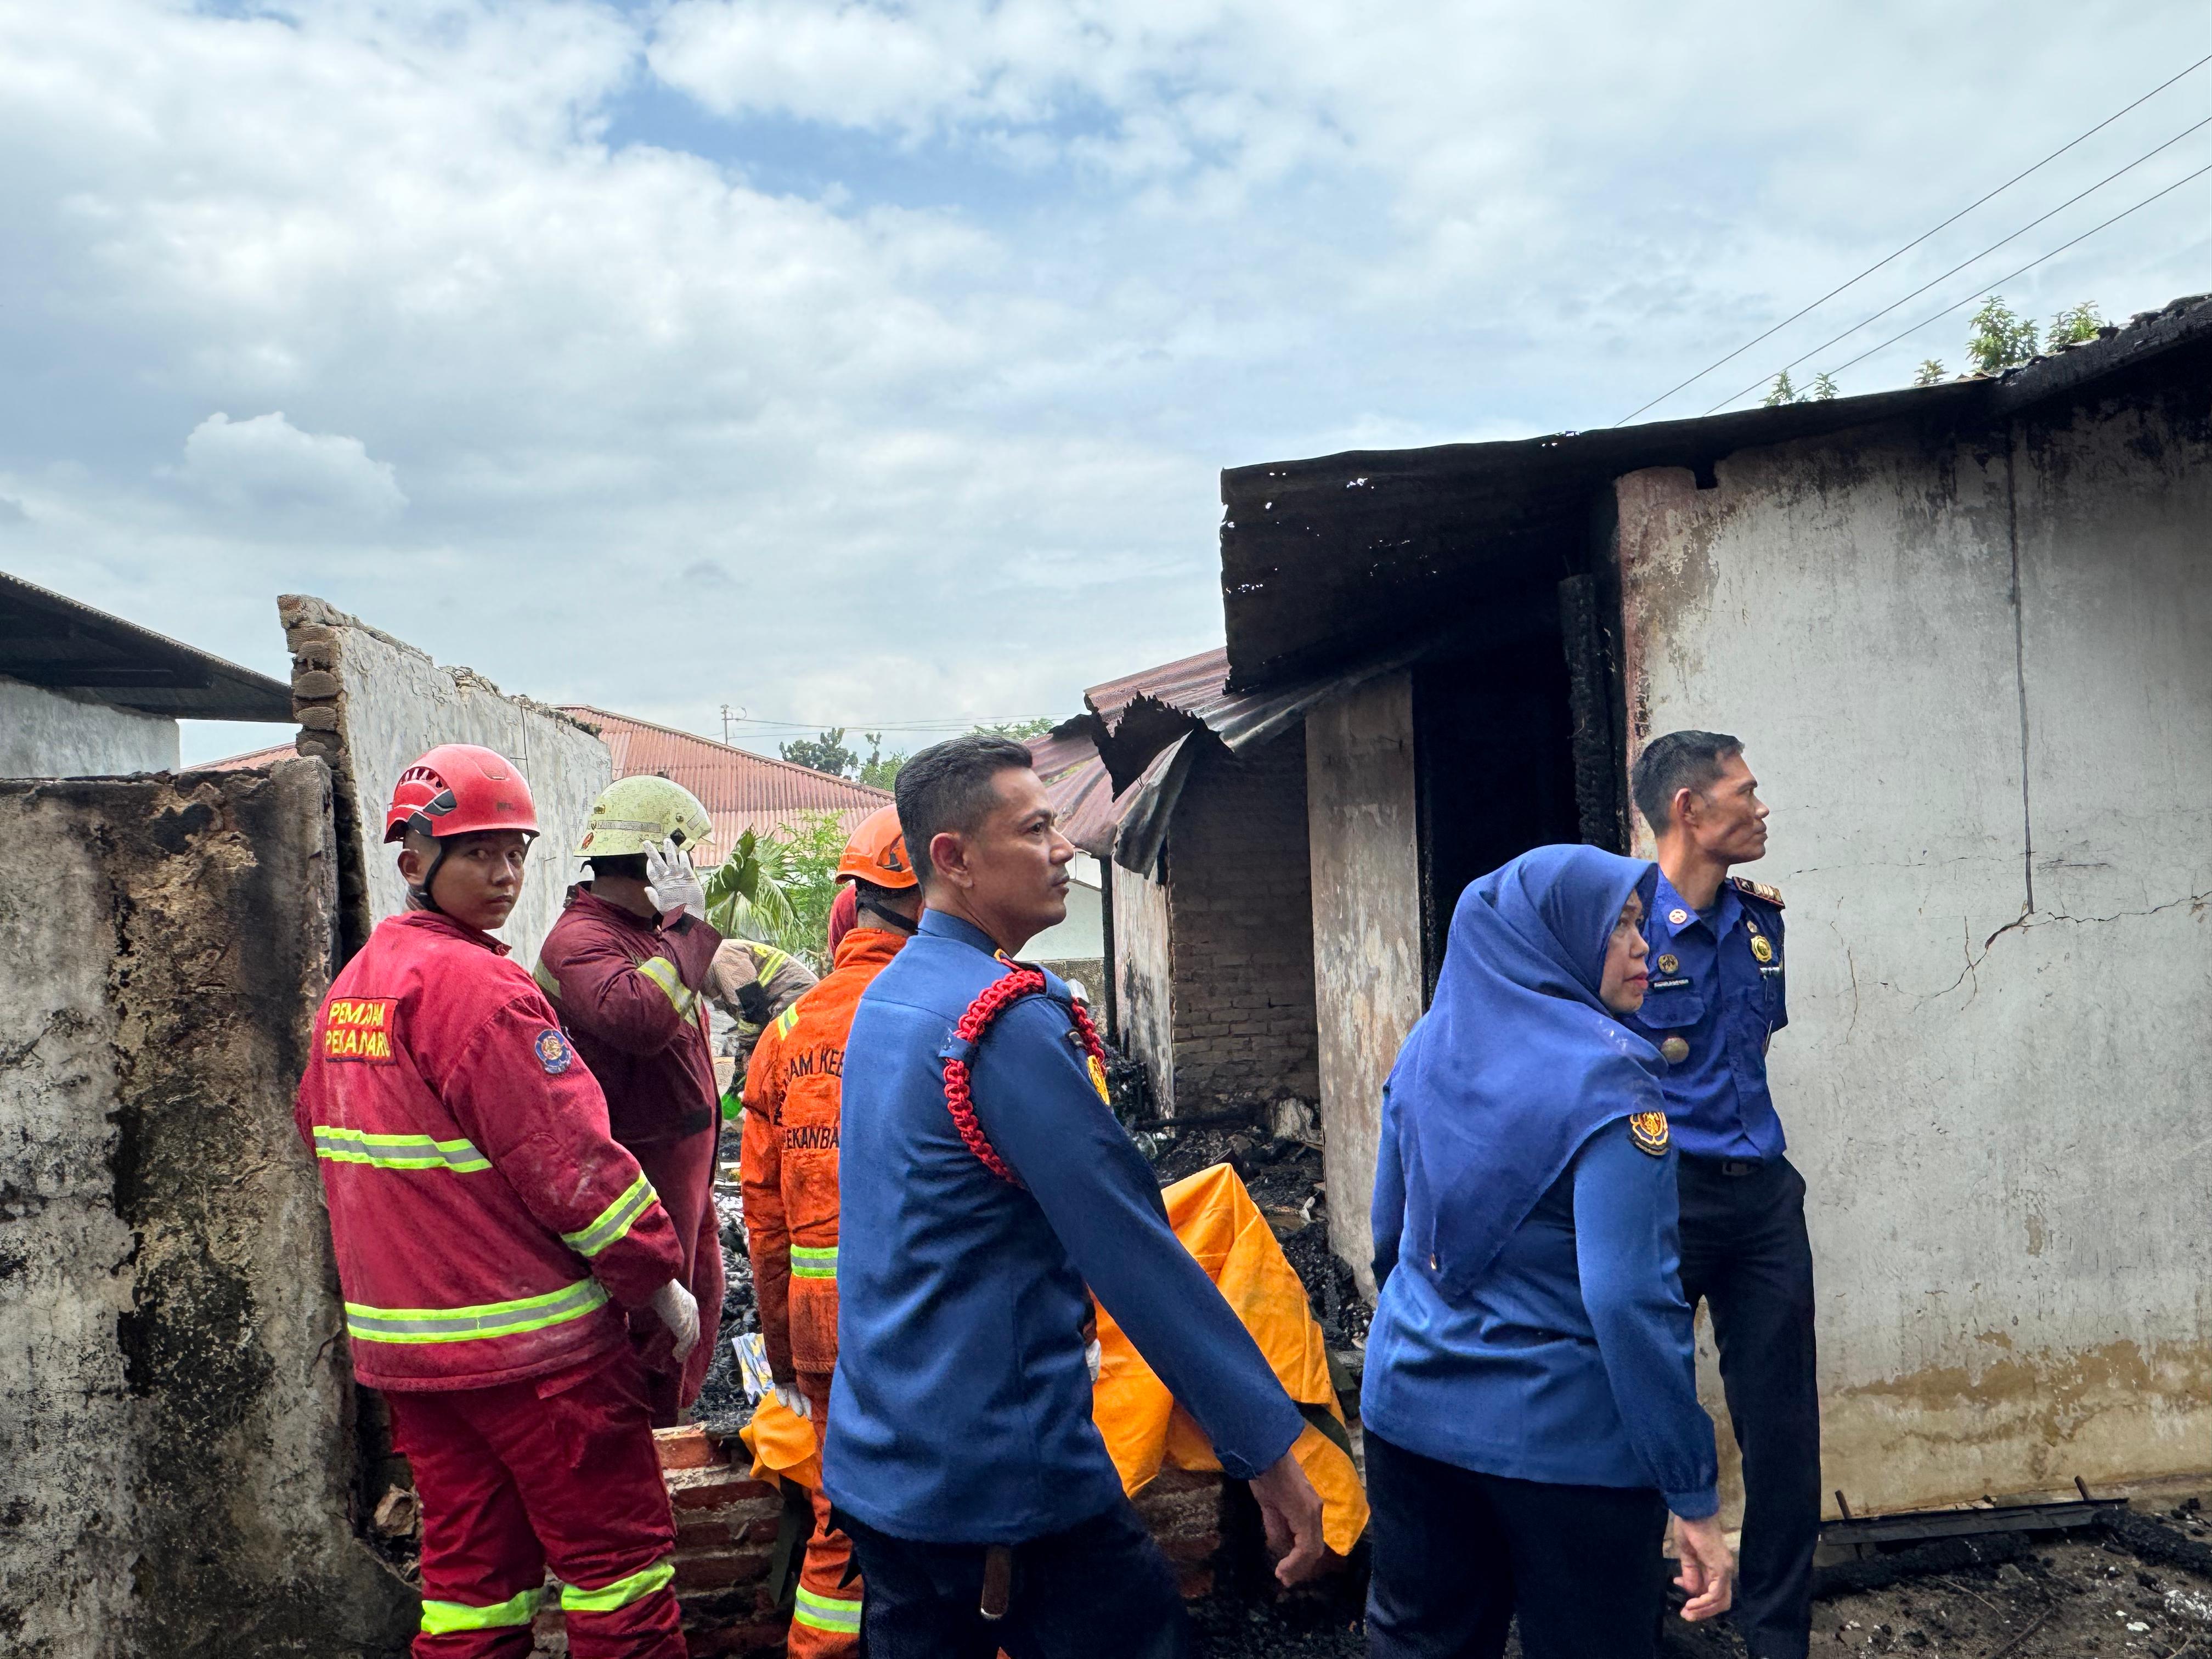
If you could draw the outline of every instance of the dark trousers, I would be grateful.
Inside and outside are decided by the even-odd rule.
[[[979,1616],[986,1550],[980,1545],[927,1543],[890,1537],[837,1510],[836,1522],[851,1538],[866,1585],[862,1650],[868,1659],[992,1659],[1001,1648],[1014,1659],[1188,1659],[1190,1627],[1171,1569],[1127,1501],[1075,1527],[1014,1546],[1012,1595],[1005,1619],[993,1623]]]
[[[1653,1653],[1665,1601],[1661,1544],[1667,1516],[1657,1491],[1537,1483],[1471,1472],[1397,1447],[1370,1430],[1364,1437],[1372,1563],[1368,1608],[1369,1659],[1495,1659],[1504,1651],[1509,1624],[1517,1612],[1525,1659],[1645,1659]]]
[[[1813,1265],[1804,1216],[1805,1182],[1786,1159],[1778,1158],[1733,1176],[1721,1161],[1682,1156],[1679,1163],[1682,1289],[1693,1310],[1701,1297],[1709,1304],[1726,1400],[1741,1454],[1746,1503],[1734,1617],[1753,1659],[1804,1659],[1808,1652],[1813,1557],[1820,1530],[1820,1471]]]

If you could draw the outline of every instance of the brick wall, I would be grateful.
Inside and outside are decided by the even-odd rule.
[[[726,1448],[696,1428],[659,1431],[656,1435],[673,1505],[677,1532],[676,1583],[689,1656],[763,1659],[785,1653],[787,1621],[770,1603],[768,1579],[783,1504],[777,1487],[750,1479],[744,1448],[732,1440]],[[1225,1487],[1220,1474],[1164,1470],[1135,1499],[1135,1507],[1174,1566],[1184,1596],[1194,1599],[1212,1593],[1221,1554]],[[556,1601],[538,1620],[536,1652],[544,1656],[564,1655],[568,1649]]]
[[[1168,839],[1167,866],[1176,1112],[1191,1116],[1230,1105],[1318,1098],[1317,1044],[1304,734],[1297,732],[1236,757],[1219,748],[1199,759],[1179,801]]]

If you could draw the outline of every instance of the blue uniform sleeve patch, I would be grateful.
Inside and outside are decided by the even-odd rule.
[[[562,1031],[556,1028],[548,1028],[542,1030],[534,1040],[533,1047],[541,1066],[547,1074],[557,1076],[569,1069],[575,1058],[574,1049]]]

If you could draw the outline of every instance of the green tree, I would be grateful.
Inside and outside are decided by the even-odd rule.
[[[1832,374],[1825,370],[1817,374],[1812,386],[1802,401],[1831,401],[1838,395],[1839,386]]]
[[[845,728],[830,728],[815,738],[794,740],[780,744],[780,754],[784,760],[835,777],[855,776],[861,764],[860,756],[844,744]]]
[[[977,732],[992,734],[1022,741],[1048,734],[1059,722],[1052,717],[1041,716],[1010,721],[980,724],[973,729]]]
[[[1912,384],[1917,387],[1926,387],[1941,384],[1944,378],[1944,365],[1939,359],[1930,358],[1923,361],[1916,372]]]
[[[2051,320],[2045,337],[2046,346],[2052,349],[2086,342],[2096,337],[2101,330],[2108,325],[2094,301],[2086,301],[2057,313]]]
[[[2000,295],[1991,295],[1972,318],[1967,350],[1978,372],[1992,375],[2029,361],[2038,354],[2039,331],[2035,323],[2014,313]]]
[[[876,732],[862,734],[870,747],[869,756],[859,764],[858,776],[860,782],[886,791],[893,788],[898,773],[908,757],[905,751],[896,751],[885,756],[883,750],[883,734]]]
[[[1763,400],[1763,406],[1771,408],[1790,404],[1799,401],[1799,394],[1786,369],[1776,375],[1768,393]]]
[[[839,814],[811,813],[781,825],[764,839],[748,830],[726,862],[708,873],[705,881],[709,921],[722,933],[770,945],[796,956],[819,972],[827,969],[827,920],[836,895],[835,872],[849,836]]]

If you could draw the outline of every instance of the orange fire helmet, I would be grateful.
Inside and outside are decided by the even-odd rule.
[[[888,805],[875,811],[858,827],[846,848],[836,872],[837,881],[859,880],[887,889],[900,890],[915,887],[919,880],[906,854],[896,808]]]

